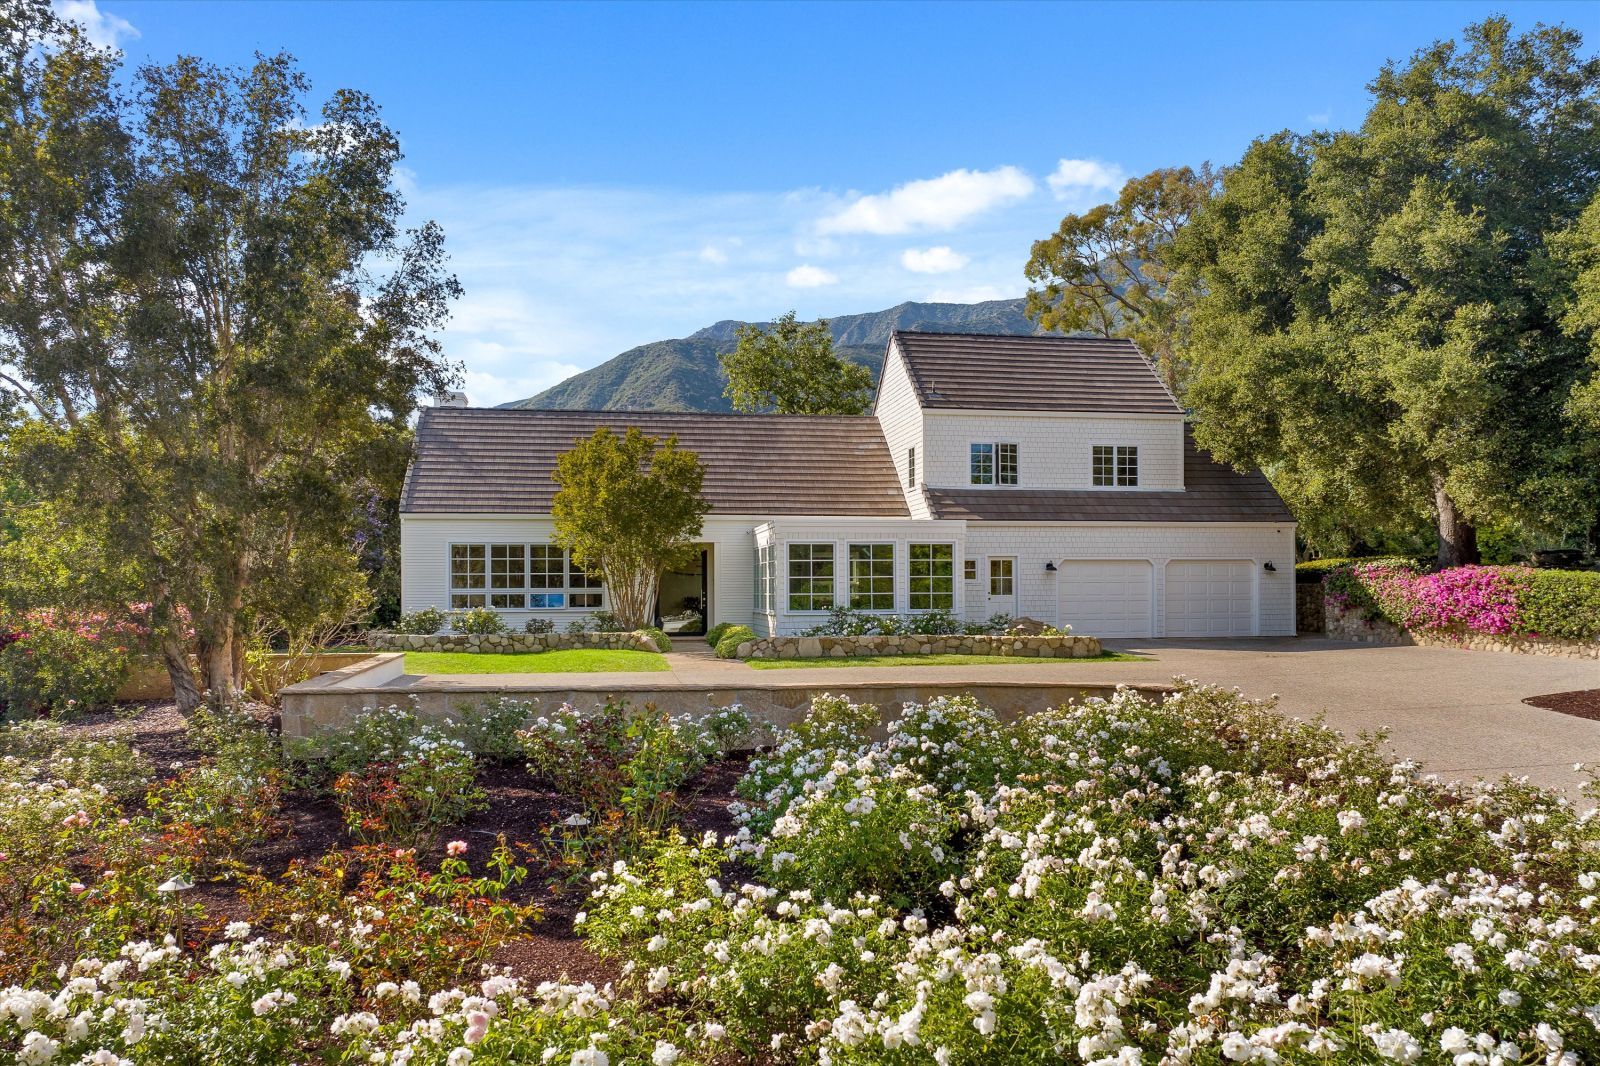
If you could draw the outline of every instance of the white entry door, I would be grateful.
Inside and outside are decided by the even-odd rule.
[[[1254,601],[1254,564],[1248,560],[1175,560],[1167,563],[1165,583],[1165,635],[1171,637],[1249,636],[1255,632]]]
[[[1153,565],[1145,560],[1068,560],[1061,563],[1058,580],[1061,618],[1076,634],[1097,637],[1150,637],[1153,633]]]
[[[989,557],[988,562],[988,585],[986,599],[986,618],[1001,613],[1015,617],[1017,611],[1015,559],[1010,557]]]

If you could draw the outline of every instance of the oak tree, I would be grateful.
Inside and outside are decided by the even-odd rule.
[[[725,392],[736,410],[747,412],[769,411],[786,414],[861,415],[870,407],[873,383],[871,371],[833,353],[833,338],[826,321],[799,323],[793,310],[769,324],[749,324],[739,328],[736,351],[719,357],[728,382]]]

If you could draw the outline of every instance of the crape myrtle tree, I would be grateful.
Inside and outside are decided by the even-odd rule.
[[[1170,390],[1180,395],[1185,382],[1182,361],[1193,294],[1183,283],[1170,261],[1173,244],[1181,229],[1209,199],[1217,187],[1217,177],[1208,164],[1196,170],[1189,167],[1162,168],[1127,182],[1114,203],[1099,205],[1082,214],[1067,214],[1053,235],[1034,243],[1024,273],[1037,287],[1027,293],[1026,313],[1047,330],[1133,339],[1153,362]]]
[[[1464,43],[1440,42],[1382,70],[1370,87],[1374,102],[1359,130],[1299,137],[1283,134],[1256,142],[1177,239],[1173,257],[1200,290],[1191,321],[1189,402],[1197,412],[1197,440],[1226,461],[1265,468],[1295,506],[1312,536],[1345,528],[1405,529],[1426,515],[1436,526],[1440,566],[1477,561],[1476,525],[1507,520],[1547,535],[1590,525],[1600,490],[1592,425],[1579,419],[1595,368],[1587,356],[1582,313],[1573,307],[1573,231],[1600,188],[1600,61],[1581,57],[1579,35],[1555,26],[1515,35],[1506,19],[1494,18],[1467,29]]]
[[[826,319],[811,323],[799,323],[793,309],[771,324],[747,324],[738,330],[736,351],[720,356],[721,365],[728,378],[725,394],[736,411],[823,415],[859,415],[867,412],[872,400],[873,382],[871,370],[834,354],[832,335]]]
[[[285,618],[313,611],[318,598],[345,600],[350,587],[334,573],[355,568],[354,537],[369,492],[398,482],[417,396],[447,389],[456,377],[432,337],[460,288],[445,269],[441,233],[433,224],[401,232],[403,204],[393,182],[399,144],[368,97],[339,90],[312,116],[305,106],[308,84],[289,55],[260,56],[247,68],[223,68],[190,57],[137,70],[126,93],[117,86],[119,54],[94,47],[40,2],[0,4],[0,298],[0,380],[31,412],[10,436],[7,455],[31,502],[104,537],[103,552],[136,578],[181,706],[196,707],[205,688],[220,698],[242,688],[244,643],[254,616],[283,604]]]
[[[552,477],[559,486],[553,501],[554,538],[586,572],[601,575],[612,609],[626,628],[635,629],[652,624],[660,578],[668,567],[688,561],[709,507],[701,495],[705,468],[695,453],[679,447],[675,435],[662,440],[629,426],[621,436],[604,426],[559,456]]]

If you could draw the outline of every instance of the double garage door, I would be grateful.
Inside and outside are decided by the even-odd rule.
[[[1148,562],[1135,560],[1067,560],[1060,565],[1061,618],[1078,633],[1106,637],[1149,637],[1155,633],[1154,567]],[[1173,637],[1242,636],[1254,633],[1254,564],[1247,560],[1174,560],[1165,566],[1164,636]]]

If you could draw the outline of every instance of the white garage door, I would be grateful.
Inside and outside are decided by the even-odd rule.
[[[1175,560],[1167,564],[1165,586],[1165,635],[1169,637],[1245,636],[1254,633],[1253,588],[1254,564],[1247,560]]]
[[[1100,637],[1146,637],[1152,635],[1153,568],[1149,562],[1134,560],[1097,561],[1069,560],[1060,565],[1061,618],[1076,634]]]

